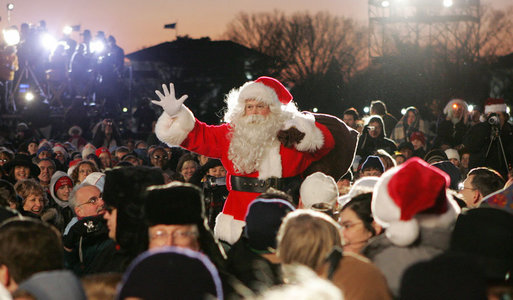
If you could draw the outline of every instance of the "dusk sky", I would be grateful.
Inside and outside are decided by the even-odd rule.
[[[218,39],[226,29],[226,25],[240,12],[269,12],[275,9],[289,13],[301,11],[328,11],[333,14],[356,18],[363,23],[367,23],[367,0],[266,0],[253,1],[243,0],[183,0],[179,1],[161,0],[149,0],[143,1],[125,0],[13,0],[15,7],[11,13],[10,24],[19,26],[23,22],[36,23],[40,20],[45,20],[50,33],[60,36],[64,25],[73,25],[82,24],[82,29],[90,29],[94,35],[99,30],[103,30],[106,34],[115,36],[120,46],[124,48],[126,53],[167,41],[174,40],[176,31],[162,28],[164,24],[177,22],[177,30],[179,35],[188,35],[194,38],[208,36],[214,39]],[[513,0],[482,0],[482,3],[490,3],[496,8],[504,8],[508,5],[513,4]],[[2,29],[8,26],[7,16],[6,2],[2,2],[0,12]],[[78,39],[78,33],[74,33],[73,38]]]

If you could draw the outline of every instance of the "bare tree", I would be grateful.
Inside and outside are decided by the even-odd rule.
[[[480,56],[485,58],[509,54],[513,49],[513,5],[504,10],[497,10],[488,5],[483,5],[481,8],[481,19],[480,42]]]
[[[308,12],[298,13],[288,16],[278,11],[270,13],[249,14],[241,13],[229,24],[225,34],[226,38],[276,58],[276,71],[281,79],[293,83],[299,83],[314,75],[326,75],[333,65],[338,65],[343,78],[347,79],[365,64],[367,55],[367,32],[365,27],[351,19],[332,15],[326,12],[321,12],[314,15]]]

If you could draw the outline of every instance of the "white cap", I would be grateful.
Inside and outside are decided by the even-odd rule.
[[[338,198],[339,207],[341,207],[348,203],[351,199],[360,195],[367,193],[372,193],[375,186],[379,178],[379,177],[370,176],[366,176],[359,179],[355,181],[350,190],[349,193]]]
[[[450,161],[450,159],[455,159],[459,161],[460,159],[460,158],[459,154],[457,150],[450,148],[452,149],[449,149],[445,150],[445,153]]]
[[[311,208],[314,204],[321,203],[326,203],[332,206],[334,205],[338,197],[338,189],[337,185],[335,181],[332,177],[325,174],[321,172],[316,172],[306,177],[301,185],[300,189],[300,193],[301,201],[305,208]]]

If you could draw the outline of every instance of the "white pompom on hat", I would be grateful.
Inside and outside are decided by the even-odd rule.
[[[325,174],[321,172],[316,172],[306,177],[302,184],[301,183],[300,192],[301,201],[305,208],[311,208],[315,204],[322,203],[326,203],[333,207],[338,197],[338,189],[337,185],[335,181],[332,177]]]
[[[442,171],[430,165],[421,159],[414,157],[403,164],[386,172],[381,176],[374,189],[371,205],[372,211],[375,221],[385,228],[386,237],[394,244],[398,246],[407,246],[416,241],[419,236],[420,226],[431,227],[448,227],[455,221],[460,209],[448,193],[450,178]]]

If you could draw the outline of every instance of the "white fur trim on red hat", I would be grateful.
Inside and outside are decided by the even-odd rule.
[[[492,113],[505,112],[507,111],[507,106],[504,101],[504,99],[498,99],[490,98],[486,100],[484,108],[484,114]]]
[[[436,187],[420,183],[425,181],[420,176],[438,176],[447,177],[438,170],[419,159],[413,158],[401,166],[393,168],[383,174],[378,181],[374,189],[371,205],[373,216],[375,221],[386,229],[385,233],[388,239],[394,244],[398,246],[407,246],[413,243],[418,238],[420,226],[432,228],[436,227],[447,228],[451,223],[455,221],[460,209],[447,191],[447,184]],[[409,175],[407,180],[400,185],[396,185],[396,188],[401,189],[397,194],[406,198],[401,199],[402,204],[413,217],[405,219],[401,210],[390,194],[389,187],[390,180],[404,168],[409,167],[410,164],[417,164],[415,171],[418,175],[413,174]],[[416,202],[422,204],[432,203],[433,198],[426,199],[426,194],[431,195],[439,195],[436,189],[444,189],[443,193],[447,202],[445,206],[441,203],[437,201],[434,207],[446,207],[444,212],[438,213],[421,213],[420,208],[414,208],[413,212],[411,207],[422,207],[422,205],[416,205],[415,201],[430,201],[428,202]]]
[[[270,87],[262,83],[258,82],[252,82],[254,81],[245,83],[241,88],[238,99],[239,103],[245,104],[245,100],[253,99],[264,103],[268,105],[281,105],[281,104],[275,91]]]
[[[216,224],[214,230],[214,236],[218,239],[226,242],[230,244],[234,244],[240,237],[242,230],[245,225],[245,222],[240,220],[235,220],[233,216],[221,213],[216,217]]]
[[[162,114],[159,118],[155,126],[155,133],[158,138],[162,141],[171,146],[175,146],[179,145],[186,139],[187,135],[191,132],[194,127],[195,123],[195,119],[193,113],[186,107],[182,105],[182,107],[176,116],[171,117],[164,112]]]

